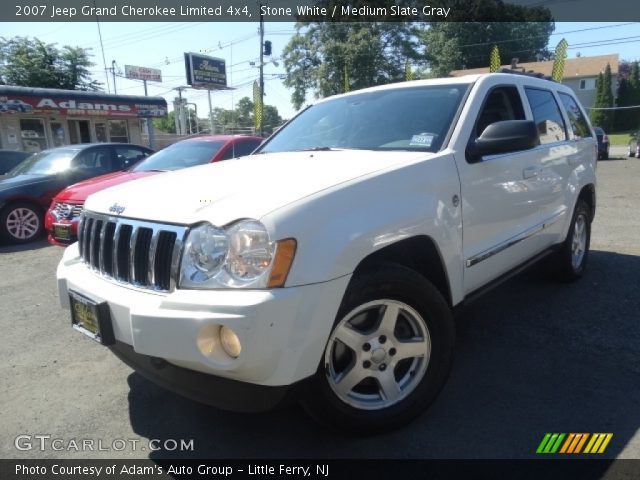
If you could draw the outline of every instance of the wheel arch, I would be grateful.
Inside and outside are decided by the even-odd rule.
[[[29,197],[21,198],[23,197],[11,197],[6,200],[0,204],[0,215],[4,210],[12,205],[19,203],[31,205],[40,215],[42,219],[46,213],[47,209],[43,207],[40,203]]]
[[[440,251],[432,238],[426,235],[420,235],[401,240],[385,247],[370,254],[360,261],[354,272],[354,277],[363,272],[385,263],[395,263],[411,269],[422,275],[436,287],[451,308],[452,304],[452,297],[449,279]]]
[[[590,222],[595,218],[596,204],[596,194],[595,185],[590,183],[586,185],[582,188],[578,197],[577,201],[582,200],[586,202],[589,207],[590,211]]]

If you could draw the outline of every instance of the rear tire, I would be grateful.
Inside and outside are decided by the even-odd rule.
[[[395,429],[408,422],[426,410],[441,390],[450,371],[453,355],[455,331],[451,310],[440,292],[424,277],[411,269],[395,264],[384,264],[360,273],[351,281],[343,300],[317,372],[304,392],[301,399],[303,406],[314,418],[335,428],[354,434],[371,434]]]
[[[557,280],[565,282],[571,282],[581,278],[586,268],[589,254],[590,239],[591,233],[591,212],[587,203],[583,200],[578,200],[573,215],[567,236],[559,252],[550,259],[553,275]]]
[[[7,205],[0,214],[0,236],[6,241],[13,244],[21,244],[31,242],[40,236],[43,232],[43,216],[39,209],[30,203],[22,202],[18,202]]]

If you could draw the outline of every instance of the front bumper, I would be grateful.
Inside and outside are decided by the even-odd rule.
[[[69,308],[69,289],[99,303],[104,302],[108,305],[116,341],[130,346],[135,354],[163,359],[174,366],[232,380],[273,387],[290,385],[313,375],[316,371],[350,276],[312,285],[266,290],[179,290],[169,293],[161,293],[140,289],[105,278],[88,268],[79,258],[77,243],[67,248],[57,270],[59,296],[63,307]],[[238,358],[232,358],[226,354],[215,337],[222,325],[232,329],[240,339],[242,350]],[[131,365],[138,370],[137,361]]]
[[[266,411],[287,403],[295,399],[297,390],[303,388],[304,380],[293,385],[279,386],[266,386],[231,380],[175,366],[165,360],[136,353],[131,346],[117,341],[110,349],[118,358],[144,377],[164,388],[196,401],[226,410],[238,412],[259,412]]]
[[[65,247],[77,241],[77,229],[79,224],[80,218],[76,217],[72,219],[64,219],[58,220],[49,210],[45,216],[45,229],[47,233],[47,239],[50,244]],[[54,224],[65,225],[70,225],[71,233],[71,238],[67,240],[59,239],[54,237]]]

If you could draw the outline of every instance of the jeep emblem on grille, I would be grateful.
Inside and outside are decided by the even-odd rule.
[[[116,203],[114,203],[109,209],[109,211],[115,213],[119,215],[125,210],[125,206],[121,206]]]

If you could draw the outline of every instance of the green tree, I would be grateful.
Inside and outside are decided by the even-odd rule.
[[[243,97],[238,101],[234,110],[228,110],[220,108],[213,109],[213,114],[215,124],[233,128],[238,127],[254,127],[254,102],[248,97]],[[279,114],[276,107],[269,105],[265,105],[263,112],[263,122],[265,134],[269,134],[283,123],[284,121]]]
[[[489,67],[492,47],[497,44],[503,62],[509,64],[514,57],[521,63],[552,58],[546,47],[550,36],[554,29],[554,23],[551,18],[535,9],[527,9],[516,5],[502,4],[508,18],[515,17],[515,21],[507,22],[457,22],[453,21],[434,23],[420,33],[420,37],[426,48],[426,54],[433,76],[445,76],[454,69]],[[496,0],[488,0],[481,3],[491,6],[501,3]],[[478,0],[470,1],[470,7],[479,4]],[[508,15],[511,10],[513,15]]]
[[[613,127],[614,113],[610,108],[614,106],[612,88],[611,68],[608,63],[604,72],[599,74],[596,84],[596,99],[593,108],[590,112],[590,118],[593,125],[601,127],[606,131],[611,131]]]
[[[91,79],[90,68],[95,65],[90,59],[89,50],[79,47],[64,46],[60,49],[54,44],[47,44],[36,38],[22,37],[5,38],[0,36],[0,84],[31,87],[54,88],[73,90],[86,90],[93,91],[100,90],[101,83]]]
[[[415,33],[417,27],[408,23],[399,22],[339,23],[335,22],[315,23],[296,23],[297,32],[285,47],[282,56],[287,75],[284,82],[286,86],[293,89],[292,102],[295,108],[300,108],[306,101],[309,93],[318,98],[345,92],[345,71],[348,72],[349,89],[353,90],[375,85],[379,85],[403,80],[405,76],[405,67],[407,58],[418,58]]]
[[[633,106],[640,105],[640,74],[638,62],[629,63],[622,61],[619,66],[618,79],[619,77],[616,105],[620,107]],[[615,130],[620,131],[636,129],[640,126],[640,108],[620,109],[619,114],[615,115],[614,122]]]
[[[167,117],[159,118],[154,118],[153,121],[154,127],[159,130],[166,133],[176,133],[176,127],[175,122],[176,114],[175,110],[168,113]],[[188,109],[185,114],[187,119],[186,132],[190,132],[196,133],[198,130],[197,125],[199,123],[194,110]]]

